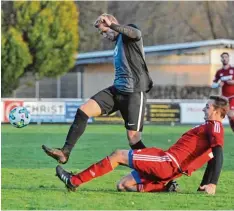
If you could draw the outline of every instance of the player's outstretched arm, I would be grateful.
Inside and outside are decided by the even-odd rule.
[[[222,169],[223,161],[223,150],[221,146],[216,146],[212,148],[212,151],[214,156],[212,160],[210,160],[207,167],[204,175],[200,186],[198,189],[198,191],[204,191],[209,194],[215,194],[216,190],[216,188],[219,178]]]
[[[208,163],[205,171],[201,182],[199,188],[198,187],[197,191],[205,191],[204,187],[202,190],[201,186],[202,187],[205,185],[209,184],[210,179],[211,181],[212,171],[212,164],[210,160]]]

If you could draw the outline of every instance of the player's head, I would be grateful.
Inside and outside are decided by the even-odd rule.
[[[205,113],[204,119],[207,120],[217,120],[219,121],[225,118],[226,114],[228,113],[229,107],[229,103],[227,98],[222,96],[219,96],[214,95],[210,96],[208,101],[203,109],[204,115]]]
[[[229,54],[227,52],[223,52],[220,56],[221,56],[221,61],[223,65],[228,65],[229,63]]]
[[[117,37],[118,34],[119,33],[109,28],[103,20],[102,22],[102,18],[105,17],[107,17],[111,22],[112,23],[118,24],[118,22],[116,18],[112,15],[104,13],[105,14],[103,14],[98,17],[94,23],[94,27],[98,29],[98,32],[106,38],[112,41],[115,41]]]

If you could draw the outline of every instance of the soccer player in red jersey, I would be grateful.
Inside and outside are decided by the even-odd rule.
[[[230,126],[234,133],[234,67],[231,67],[229,63],[229,54],[225,52],[221,54],[221,61],[223,65],[223,67],[219,70],[216,73],[215,77],[213,81],[212,88],[216,88],[221,87],[222,91],[222,95],[228,98],[229,100],[230,110],[228,114],[229,122]]]
[[[169,184],[170,188],[172,180],[183,175],[188,175],[208,162],[202,181],[197,191],[204,191],[209,194],[215,194],[217,184],[222,167],[223,159],[224,129],[222,125],[222,121],[229,110],[228,99],[222,96],[211,96],[203,109],[205,122],[191,129],[182,135],[176,143],[167,150],[163,150],[158,148],[147,148],[135,150],[117,150],[97,163],[92,165],[85,170],[77,174],[73,174],[66,171],[60,166],[56,166],[56,174],[69,190],[75,191],[77,187],[89,181],[112,171],[119,165],[127,166],[134,169],[130,174],[122,178],[117,185],[117,190],[122,191],[155,192],[171,191],[167,189]]]

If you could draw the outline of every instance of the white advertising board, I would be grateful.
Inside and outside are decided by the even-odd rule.
[[[181,124],[196,124],[203,123],[204,121],[204,112],[201,110],[204,108],[205,104],[203,103],[182,103],[180,104],[181,108]],[[226,124],[228,124],[228,120],[227,117],[226,117],[223,123]]]
[[[24,102],[23,105],[28,109],[31,114],[31,122],[64,122],[65,120],[65,103],[63,102]]]
[[[64,102],[24,102],[23,105],[30,111],[31,115],[64,115],[65,113],[65,109]]]

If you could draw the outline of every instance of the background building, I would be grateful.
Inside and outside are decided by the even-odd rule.
[[[207,97],[211,92],[210,85],[216,71],[221,67],[220,56],[221,52],[228,52],[230,55],[230,63],[234,65],[234,40],[217,39],[219,40],[213,40],[176,44],[160,45],[145,47],[146,60],[150,74],[154,82],[154,87],[149,94],[149,98],[156,99],[202,99]],[[31,79],[31,83],[29,83],[30,79],[30,75],[21,79],[21,85],[14,93],[14,97],[34,98],[32,97],[47,98],[59,97],[64,98],[88,98],[105,87],[112,85],[114,77],[114,69],[112,61],[113,50],[99,51],[78,54],[75,67],[72,71],[61,77],[53,78],[45,78],[36,82]],[[216,93],[218,90],[214,90]]]

